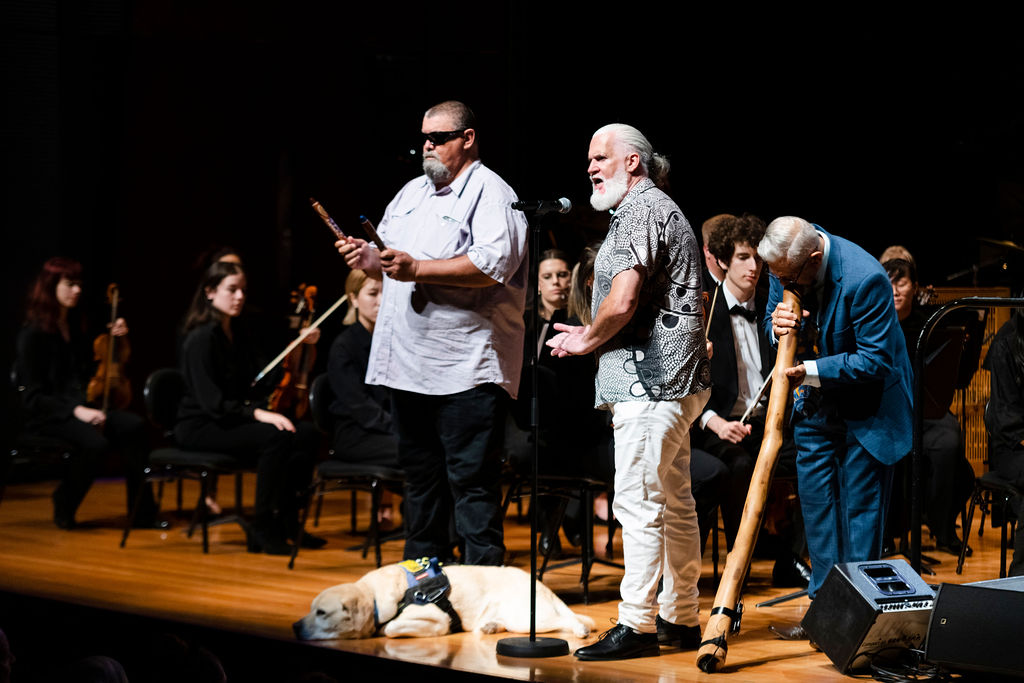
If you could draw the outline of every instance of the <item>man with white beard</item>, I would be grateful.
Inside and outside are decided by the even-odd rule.
[[[347,238],[336,243],[347,264],[383,281],[382,299],[373,336],[366,382],[391,388],[393,417],[399,436],[399,464],[406,474],[404,524],[406,532],[405,559],[431,557],[452,561],[452,540],[460,544],[463,564],[504,565],[503,520],[499,479],[505,396],[515,397],[521,369],[524,330],[523,315],[528,275],[526,253],[527,224],[523,214],[510,208],[517,196],[503,180],[479,161],[474,113],[462,102],[446,101],[427,110],[422,123],[424,175],[409,181],[388,205],[377,231],[387,248],[380,252],[362,239]],[[456,539],[451,539],[450,520],[454,519]]]
[[[590,144],[588,172],[593,186],[591,205],[599,211],[613,210],[609,231],[596,258],[591,326],[554,325],[560,333],[547,343],[558,357],[596,352],[599,362],[596,384],[596,406],[613,411],[615,434],[615,493],[613,511],[622,526],[625,573],[622,579],[618,623],[594,644],[575,651],[578,659],[607,660],[659,655],[659,643],[686,650],[700,647],[697,583],[701,567],[698,522],[690,486],[689,426],[702,412],[712,386],[701,309],[702,271],[699,246],[688,222],[676,204],[659,187],[667,177],[668,163],[635,127],[613,123],[596,131]],[[664,586],[658,595],[659,578]]]

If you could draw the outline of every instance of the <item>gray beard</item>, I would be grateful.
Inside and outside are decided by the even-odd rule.
[[[433,158],[424,158],[422,164],[424,172],[431,181],[436,184],[445,183],[449,182],[452,178],[452,174],[450,170],[439,161]]]
[[[598,211],[606,211],[614,208],[619,204],[626,194],[628,190],[628,177],[624,170],[616,173],[614,177],[603,182],[605,190],[603,194],[597,192],[593,192],[590,199],[590,202],[593,208]]]

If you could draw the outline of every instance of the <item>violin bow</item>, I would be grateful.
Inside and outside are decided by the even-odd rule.
[[[283,351],[261,370],[251,384],[251,386],[255,386],[289,354],[293,350],[302,342],[309,332],[316,328],[342,304],[347,300],[347,295],[343,294],[336,302],[307,328],[300,333]]]

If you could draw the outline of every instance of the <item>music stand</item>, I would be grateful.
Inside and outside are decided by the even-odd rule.
[[[536,353],[532,351],[535,342],[525,346],[532,350],[529,354],[531,377],[530,417],[533,440],[532,475],[532,498],[530,506],[531,547],[530,592],[530,633],[528,637],[508,637],[498,641],[496,648],[497,654],[509,657],[530,658],[555,657],[569,654],[568,642],[562,639],[550,637],[537,637],[536,632],[537,533],[538,525],[538,507],[537,502],[539,458],[539,416],[538,393],[539,374]],[[541,215],[535,210],[526,210],[529,223],[530,262],[529,281],[531,287],[537,287],[539,268]],[[535,301],[531,316],[531,326],[535,335],[539,327],[539,305]]]

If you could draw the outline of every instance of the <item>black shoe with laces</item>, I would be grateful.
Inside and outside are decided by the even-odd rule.
[[[657,641],[661,645],[678,647],[682,650],[694,650],[699,648],[701,640],[700,626],[686,626],[674,624],[663,619],[658,615],[656,619],[657,629]]]
[[[616,660],[660,655],[658,635],[654,633],[638,633],[631,628],[623,624],[618,624],[601,635],[597,643],[578,649],[574,654],[579,660]]]

